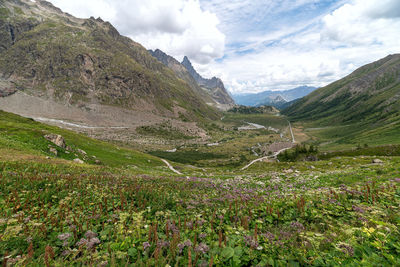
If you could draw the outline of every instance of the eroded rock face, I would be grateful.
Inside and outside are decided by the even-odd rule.
[[[0,88],[0,97],[6,97],[15,93],[16,91],[15,89],[9,88]]]
[[[60,135],[53,134],[49,134],[44,136],[46,139],[59,147],[66,149],[66,144],[64,138]]]
[[[207,88],[210,92],[215,100],[222,104],[234,104],[235,102],[227,92],[222,81],[218,78],[214,77],[210,79],[206,79],[204,78],[199,74],[197,72],[192,65],[189,59],[185,56],[181,64],[185,67],[192,76],[200,86]]]

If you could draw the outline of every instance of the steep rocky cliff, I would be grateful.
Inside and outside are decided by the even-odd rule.
[[[160,50],[156,49],[155,51],[149,50],[150,53],[162,63],[167,66],[175,72],[177,76],[186,81],[190,87],[202,97],[209,105],[213,105],[222,109],[228,109],[234,105],[234,101],[226,90],[222,81],[218,78],[214,77],[211,79],[206,79],[200,76],[193,67],[191,63],[186,56],[181,64],[176,59]]]

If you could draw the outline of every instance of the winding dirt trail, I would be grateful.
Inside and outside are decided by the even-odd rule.
[[[183,174],[175,169],[174,168],[167,160],[163,159],[161,159],[167,166],[170,170],[177,174],[182,175],[183,175]]]
[[[241,169],[241,170],[245,170],[255,163],[258,162],[271,158],[275,158],[281,153],[293,147],[291,146],[286,148],[285,148],[278,151],[273,154],[274,155],[265,156],[261,158],[256,159],[252,161]],[[295,144],[295,138],[292,130],[291,123],[288,121],[290,131],[292,139],[292,145]]]

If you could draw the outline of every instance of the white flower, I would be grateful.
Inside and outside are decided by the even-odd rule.
[[[259,251],[263,250],[263,247],[262,246],[258,246],[257,249],[257,250],[261,250]]]

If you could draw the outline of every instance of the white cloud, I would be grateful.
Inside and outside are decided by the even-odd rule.
[[[79,17],[89,17],[91,16],[100,17],[111,22],[123,34],[128,36],[150,49],[154,49],[158,48],[178,58],[179,59],[186,55],[196,62],[204,64],[208,63],[216,58],[222,57],[224,53],[225,41],[225,36],[217,27],[219,21],[216,15],[210,12],[202,10],[198,0],[170,0],[166,1],[152,0],[121,0],[117,1],[109,0],[49,0],[55,5],[67,12]]]
[[[400,53],[400,0],[353,0],[341,5],[326,14],[304,23],[296,22],[280,25],[280,28],[262,35],[249,36],[246,43],[240,48],[232,47],[223,61],[211,64],[208,68],[201,68],[204,74],[209,75],[216,73],[222,77],[232,93],[255,92],[266,90],[281,90],[290,89],[302,85],[324,86],[347,75],[359,67],[393,53]],[[245,51],[250,48],[250,52],[237,54],[236,51]]]
[[[326,16],[323,20],[325,27],[321,35],[322,39],[329,42],[334,41],[347,45],[364,46],[378,43],[383,46],[398,45],[400,34],[400,1],[396,0],[357,0],[350,4],[344,5],[330,14]]]

